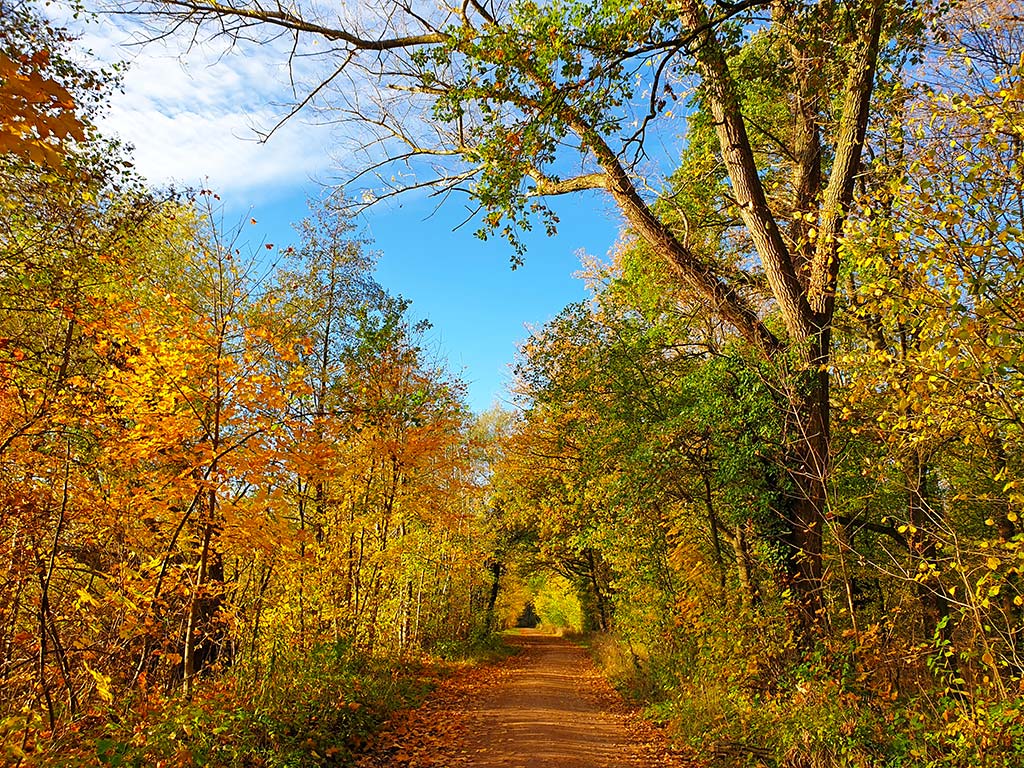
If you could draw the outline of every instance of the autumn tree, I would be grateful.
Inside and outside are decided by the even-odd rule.
[[[20,97],[3,105],[19,112],[13,123],[3,122],[17,137],[0,158],[0,375],[0,453],[4,575],[0,580],[0,621],[4,638],[2,660],[4,691],[0,708],[5,717],[41,717],[51,729],[66,717],[79,715],[96,695],[109,695],[103,666],[95,660],[111,636],[95,631],[79,591],[107,578],[110,552],[97,544],[109,530],[108,503],[95,479],[101,463],[102,423],[109,409],[96,382],[116,359],[118,351],[97,349],[94,338],[111,308],[120,304],[117,288],[140,262],[144,227],[158,227],[165,201],[143,189],[125,173],[125,158],[119,147],[81,128],[102,100],[109,77],[73,60],[68,34],[45,23],[25,3],[4,4],[0,16],[0,37],[5,53],[31,70],[19,69]],[[49,139],[46,131],[75,138],[61,146]],[[35,87],[44,87],[51,101],[33,102]],[[13,86],[5,77],[5,97]]]
[[[2,575],[0,589],[3,747],[21,755],[42,729],[61,739],[100,706],[158,708],[181,693],[202,698],[204,683],[229,674],[242,691],[279,691],[307,654],[346,663],[362,653],[388,657],[438,643],[466,643],[479,623],[475,598],[487,582],[469,453],[461,385],[427,362],[405,317],[407,302],[389,296],[373,281],[359,242],[320,229],[280,274],[245,256],[238,230],[222,228],[213,194],[130,207],[121,190],[83,197],[73,210],[61,196],[32,200],[25,184],[5,189],[6,199],[31,202],[7,222],[0,256],[9,303],[0,308],[3,384],[0,394]],[[323,289],[333,279],[333,306]]]
[[[464,507],[470,496],[460,386],[427,364],[417,340],[424,328],[407,320],[408,301],[388,295],[370,275],[374,262],[333,198],[301,228],[303,242],[278,276],[274,313],[282,321],[294,354],[281,356],[279,375],[298,386],[286,412],[284,446],[294,478],[291,490],[295,520],[304,537],[299,546],[297,624],[314,640],[328,636],[366,648],[411,648],[440,630],[436,625],[446,613],[431,591],[451,578],[462,587],[467,573],[460,536],[476,527]],[[434,562],[424,556],[427,544],[436,548]],[[440,557],[450,558],[455,574],[442,566]]]
[[[594,626],[614,631],[640,645],[665,649],[696,642],[701,632],[679,633],[679,623],[702,627],[711,615],[739,617],[760,605],[759,580],[777,576],[786,553],[773,512],[779,501],[778,455],[784,447],[771,393],[736,339],[705,318],[699,307],[661,283],[672,278],[649,255],[629,245],[620,248],[611,267],[588,266],[594,295],[589,303],[571,306],[525,343],[516,383],[525,412],[517,433],[509,442],[494,482],[510,523],[530,529],[540,561],[568,576],[576,585]]]
[[[983,648],[987,676],[996,683],[1020,667],[1020,596],[1017,582],[1019,415],[1014,405],[1018,388],[1021,200],[1020,50],[1021,24],[1001,3],[971,3],[960,6],[934,44],[940,66],[901,99],[902,119],[877,141],[881,171],[867,192],[870,206],[849,237],[849,305],[843,315],[843,431],[872,439],[879,452],[861,455],[861,472],[880,481],[876,495],[885,489],[903,499],[904,505],[877,504],[874,516],[859,510],[853,527],[873,525],[899,556],[872,553],[873,561],[904,574],[919,598],[924,637],[950,643],[958,633]],[[1002,653],[1002,670],[993,662]]]
[[[56,168],[61,165],[63,152],[86,140],[87,114],[96,104],[97,90],[102,90],[103,79],[71,62],[66,56],[70,37],[66,31],[50,25],[25,0],[5,0],[0,5],[0,156],[9,155],[42,166]]]
[[[242,2],[222,4],[174,0],[131,5],[131,9],[241,39],[256,34],[292,36],[297,51],[328,40],[337,56],[324,58],[331,75],[295,106],[321,102],[352,123],[356,138],[368,135],[366,161],[352,181],[376,177],[383,187],[365,191],[369,201],[410,186],[431,185],[443,192],[466,190],[483,212],[482,237],[498,230],[519,245],[517,231],[537,215],[551,228],[556,223],[543,198],[591,189],[609,194],[636,235],[671,268],[678,281],[783,373],[780,403],[792,435],[785,466],[790,489],[778,520],[788,528],[789,578],[800,597],[805,625],[811,626],[820,601],[822,534],[829,460],[829,366],[832,325],[844,222],[851,204],[868,123],[880,48],[897,49],[912,43],[913,17],[902,5],[877,1],[845,4],[749,3],[707,5],[691,0],[670,4],[576,3],[405,7],[399,4],[342,15],[303,5],[271,10]],[[741,259],[728,271],[692,236],[701,222],[669,216],[653,206],[648,190],[668,187],[645,160],[651,139],[670,134],[677,93],[690,88],[690,106],[709,116],[714,138],[711,147],[726,174],[724,197]],[[751,88],[775,99],[773,116],[752,112]],[[408,162],[426,171],[412,182],[388,169]],[[767,300],[781,322],[771,322],[763,311]]]
[[[132,173],[125,149],[83,126],[103,105],[110,76],[79,63],[66,32],[52,28],[26,5],[3,3],[0,26],[0,359],[0,761],[105,760],[114,755],[149,764],[178,755],[179,742],[117,737],[119,725],[194,704],[205,713],[230,685],[248,706],[272,707],[301,695],[290,690],[296,669],[355,685],[354,664],[446,643],[461,648],[481,625],[477,598],[487,584],[478,497],[471,475],[463,387],[425,355],[405,300],[391,296],[372,279],[373,261],[338,210],[328,204],[295,249],[245,245],[245,225],[226,225],[218,195],[206,189],[193,196],[148,190]],[[353,704],[330,724],[362,728],[373,718]],[[335,711],[339,688],[321,692]]]

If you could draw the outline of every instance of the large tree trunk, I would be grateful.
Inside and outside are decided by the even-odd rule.
[[[486,616],[485,627],[487,632],[491,632],[495,630],[495,614],[496,602],[499,594],[500,588],[501,577],[504,571],[504,567],[500,560],[492,559],[487,563],[487,567],[491,574],[491,582],[485,616]]]
[[[822,577],[824,513],[826,506],[826,484],[830,469],[829,410],[829,382],[827,374],[812,373],[796,379],[806,382],[805,387],[793,393],[791,399],[791,416],[787,431],[786,462],[790,488],[784,495],[785,505],[782,516],[788,585],[793,592],[801,624],[809,633],[818,634],[823,617]]]
[[[594,550],[588,548],[586,552],[588,575],[598,609],[598,617],[599,629],[603,632],[609,631],[611,627],[611,609],[608,596],[601,583],[602,579],[599,572],[600,564],[599,558],[595,556]]]

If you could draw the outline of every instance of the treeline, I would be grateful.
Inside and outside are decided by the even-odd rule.
[[[215,196],[162,196],[131,180],[123,152],[88,129],[89,110],[103,106],[108,78],[70,62],[64,38],[20,4],[2,1],[2,141],[0,531],[0,742],[14,761],[136,763],[343,763],[405,674],[381,665],[420,648],[449,650],[516,618],[526,599],[546,621],[603,630],[596,650],[701,759],[786,766],[1016,766],[1024,759],[1021,389],[1024,97],[1021,14],[1004,0],[916,4],[885,0],[755,3],[485,2],[423,14],[399,3],[344,13],[297,1],[287,14],[197,2],[146,5],[159,19],[241,37],[282,32],[370,91],[318,91],[376,139],[373,169],[424,160],[439,191],[466,190],[482,209],[482,238],[502,233],[522,255],[521,227],[558,222],[537,198],[598,189],[622,212],[626,231],[610,265],[587,265],[593,299],[570,307],[526,343],[517,376],[523,412],[468,422],[458,383],[426,362],[401,300],[386,295],[335,201],[316,211],[293,251],[246,258],[243,234],[217,221]],[[681,128],[686,138],[676,173],[658,180],[649,161]]]
[[[226,224],[216,194],[181,195],[150,190],[131,177],[129,154],[89,129],[90,103],[101,108],[111,79],[72,62],[66,38],[23,5],[3,3],[2,59],[18,65],[29,98],[16,105],[32,127],[0,157],[0,755],[3,763],[206,764],[339,763],[396,692],[395,671],[385,664],[423,649],[453,649],[483,636],[479,616],[489,588],[467,409],[461,384],[432,362],[419,344],[424,328],[409,321],[407,301],[391,296],[373,280],[374,260],[331,199],[318,204],[292,247],[247,243],[253,223]],[[40,115],[76,127],[60,157]]]
[[[696,754],[730,764],[805,766],[1014,766],[1024,759],[1024,583],[1022,411],[1024,140],[1021,19],[1002,3],[972,3],[937,12],[917,52],[883,50],[862,171],[840,249],[842,262],[827,370],[808,367],[801,349],[768,356],[730,323],[714,318],[637,231],[628,228],[611,265],[589,264],[592,299],[569,307],[525,344],[517,376],[524,410],[494,482],[510,569],[544,567],[572,581],[590,628],[611,630],[617,642],[598,647],[613,673],[647,699]],[[771,297],[728,177],[706,94],[697,90],[680,169],[655,206],[680,236],[733,279],[772,333],[785,333],[783,312]],[[764,29],[729,49],[754,152],[794,255],[819,233],[817,202],[800,199],[800,141],[787,74],[801,65],[780,31]],[[807,461],[809,420],[799,417],[811,378],[830,378],[827,460]],[[799,530],[807,490],[820,481],[825,489],[817,552]]]

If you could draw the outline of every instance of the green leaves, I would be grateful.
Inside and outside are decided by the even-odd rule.
[[[469,190],[486,211],[478,235],[484,239],[498,232],[515,247],[514,264],[525,255],[519,233],[528,229],[537,217],[551,233],[557,223],[548,208],[532,199],[532,187],[537,177],[558,181],[565,151],[571,147],[581,122],[606,137],[621,132],[628,113],[626,106],[643,87],[626,66],[634,47],[642,47],[669,31],[675,23],[663,8],[616,3],[558,2],[540,5],[528,1],[512,5],[507,19],[478,27],[456,24],[447,29],[447,44],[413,53],[413,60],[429,70],[443,71],[438,80],[446,82],[435,95],[431,114],[440,123],[458,125],[461,155],[477,169]],[[420,79],[425,87],[434,88],[435,75],[427,73]]]

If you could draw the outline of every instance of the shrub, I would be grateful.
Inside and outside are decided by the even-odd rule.
[[[308,766],[345,766],[390,711],[423,697],[431,685],[431,669],[417,662],[387,662],[366,657],[342,645],[321,647],[296,658],[278,659],[258,678],[250,678],[242,668],[200,685],[191,700],[180,697],[151,697],[135,701],[126,713],[112,714],[108,721],[82,730],[89,735],[77,745],[54,745],[38,764],[73,767],[96,766],[208,766],[212,768],[304,768]]]

